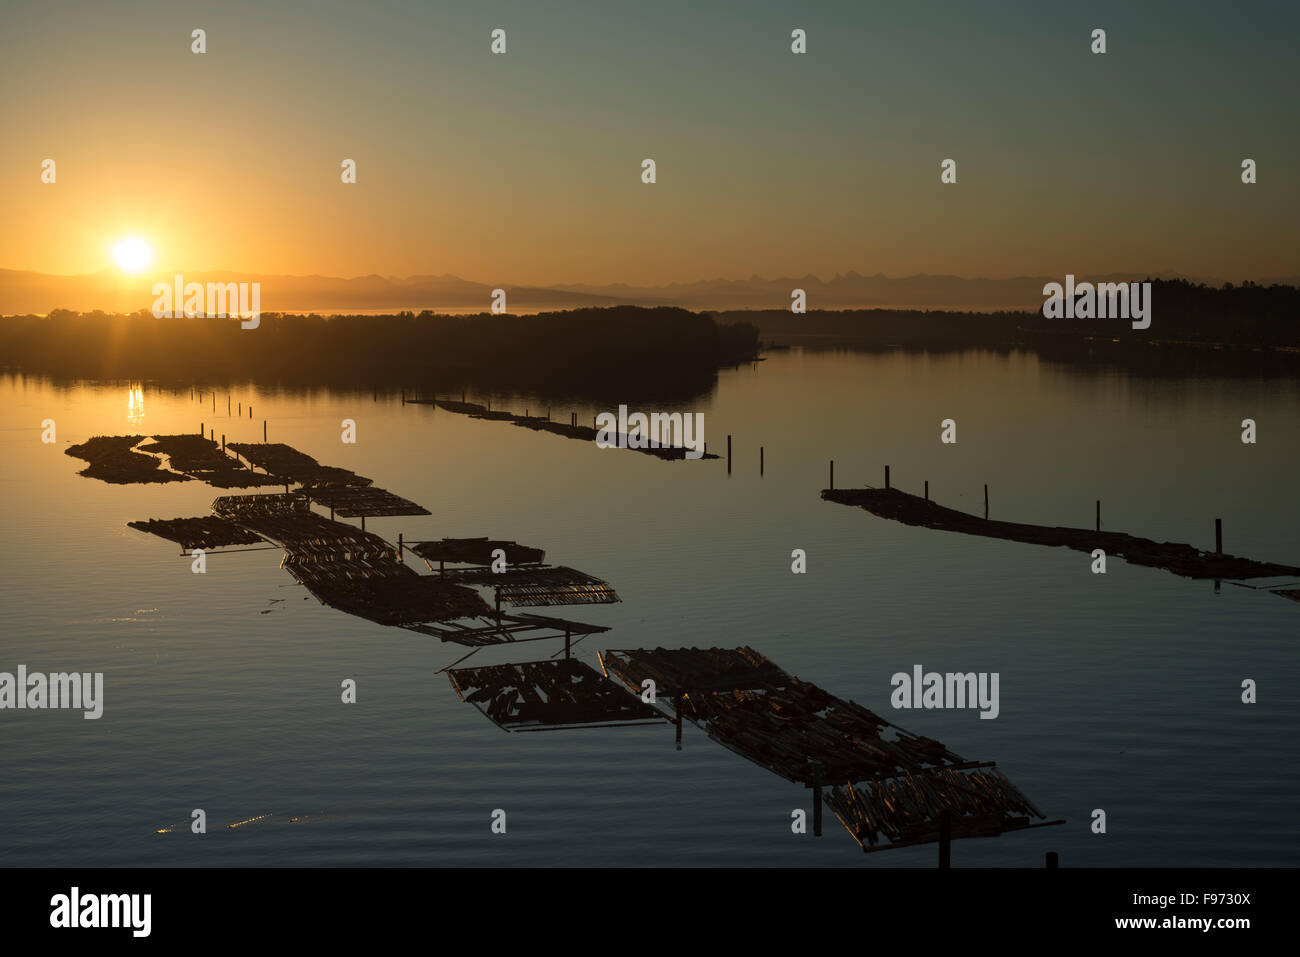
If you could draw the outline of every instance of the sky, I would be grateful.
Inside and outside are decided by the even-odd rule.
[[[480,282],[546,285],[685,282],[722,277],[935,273],[977,277],[1151,272],[1244,279],[1296,274],[1300,262],[1297,109],[1300,4],[1289,2],[966,3],[677,2],[253,2],[1,3],[5,24],[0,36],[0,268],[70,275],[114,268],[114,243],[137,236],[152,248],[151,268],[331,276],[453,274]],[[1092,29],[1107,30],[1107,54],[1090,53]],[[1257,160],[1258,183],[1241,184],[1242,159]],[[790,52],[792,29],[807,31],[807,54]],[[492,29],[506,30],[507,53],[489,52]],[[940,183],[940,163],[957,160],[957,183]],[[656,160],[657,183],[641,183],[642,159]],[[357,183],[340,182],[342,160],[356,160]],[[206,30],[207,53],[191,53],[193,29]],[[44,159],[55,159],[57,182],[40,182]]]

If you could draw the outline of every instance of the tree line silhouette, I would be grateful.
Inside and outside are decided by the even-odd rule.
[[[679,399],[709,392],[720,367],[741,363],[756,356],[759,335],[751,323],[719,324],[709,315],[668,307],[615,306],[527,315],[444,316],[428,312],[375,316],[263,315],[257,329],[242,329],[237,319],[199,318],[156,318],[146,310],[124,316],[56,310],[47,317],[22,316],[0,319],[0,362],[11,369],[71,378],[125,378],[188,382],[249,380],[274,384],[455,391],[468,384],[545,395],[627,400]]]

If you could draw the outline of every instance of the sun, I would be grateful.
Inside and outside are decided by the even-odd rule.
[[[152,259],[152,251],[148,243],[138,237],[129,237],[118,241],[113,248],[114,259],[123,271],[129,273],[136,273],[148,266]]]

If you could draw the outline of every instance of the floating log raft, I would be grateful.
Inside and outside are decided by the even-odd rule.
[[[351,554],[390,556],[393,563],[397,562],[396,548],[381,537],[344,523],[330,520],[311,511],[309,499],[302,493],[290,493],[286,495],[260,495],[224,496],[214,500],[212,507],[216,513],[286,548],[290,552],[305,556],[312,549],[326,553],[343,552]]]
[[[658,710],[607,681],[594,669],[574,658],[448,670],[448,679],[460,700],[473,704],[494,723],[508,731],[536,731],[586,727],[604,727],[665,722],[665,718]]]
[[[422,576],[406,568],[408,574],[392,573],[373,563],[340,561],[333,563],[284,564],[285,568],[323,603],[333,608],[382,625],[406,627],[491,615],[491,609],[477,592],[469,588],[442,582],[433,576]]]
[[[286,444],[280,443],[229,443],[228,448],[244,458],[249,462],[281,480],[297,483],[304,486],[327,487],[370,486],[372,480],[345,469],[321,465],[312,457]]]
[[[534,582],[502,585],[496,589],[496,599],[516,607],[533,607],[567,605],[617,603],[622,601],[609,585],[596,579],[590,581],[550,583]],[[575,573],[589,579],[582,573]]]
[[[484,538],[445,538],[441,540],[420,542],[411,547],[418,556],[429,562],[445,562],[488,566],[493,563],[493,551],[500,550],[504,553],[507,567],[544,562],[545,553],[542,549],[521,545],[512,541],[494,540]]]
[[[675,713],[701,727],[712,739],[783,778],[814,788],[814,826],[819,834],[822,785],[833,785],[826,800],[864,851],[941,840],[944,824],[950,837],[991,836],[1044,823],[1044,815],[989,762],[968,761],[934,740],[911,734],[858,705],[791,676],[751,648],[607,650],[600,655],[602,669],[637,694],[647,679],[653,680],[658,702],[674,698]]]
[[[410,515],[430,515],[429,511],[421,506],[384,489],[373,487],[344,487],[310,491],[310,498],[315,503],[329,508],[340,516],[347,518]]]
[[[312,502],[346,499],[343,514],[429,514],[426,510],[385,490],[368,488],[371,480],[345,470],[327,468],[285,445],[242,445],[250,461],[279,472],[275,481],[302,481],[306,487],[295,492],[219,496],[212,502],[213,517],[132,522],[131,527],[177,541],[186,549],[270,542],[286,550],[282,566],[324,604],[362,618],[473,647],[564,636],[567,650],[570,638],[608,631],[606,627],[535,615],[504,615],[490,607],[477,591],[455,578],[419,574],[402,562],[397,548],[379,536],[312,512]],[[486,539],[448,540],[462,549],[455,556],[491,560],[491,547],[503,544],[520,564],[501,576],[473,583],[516,586],[506,601],[533,605],[618,600],[605,583],[571,569],[553,569],[525,562],[545,557],[540,549]],[[116,481],[178,481],[189,476],[159,469],[159,455],[132,451],[144,436],[98,437],[70,450]],[[227,472],[213,445],[189,436],[160,436],[151,449],[203,474]],[[486,567],[461,571],[488,574]]]
[[[1202,551],[1190,545],[1177,543],[1160,543],[1123,533],[1073,528],[1040,526],[985,519],[942,506],[921,497],[890,489],[828,489],[821,492],[823,500],[860,507],[877,516],[916,526],[1047,546],[1062,546],[1089,553],[1100,548],[1109,556],[1119,556],[1132,564],[1164,569],[1182,577],[1223,580],[1300,575],[1300,568],[1256,561],[1225,554]]]
[[[529,566],[509,566],[501,572],[494,572],[487,568],[455,569],[439,573],[440,578],[462,584],[495,587],[497,599],[518,607],[607,603],[616,603],[622,600],[607,582],[578,570],[562,566]]]
[[[417,399],[407,398],[405,402],[431,404],[447,411],[487,420],[510,422],[518,426],[549,433],[576,440],[594,442],[601,431],[591,427],[554,422],[545,417],[515,414],[499,410],[490,410],[480,404],[440,399]],[[668,460],[685,460],[687,449],[679,447],[636,447],[627,444],[627,435],[611,434],[608,438],[617,446]],[[700,458],[717,459],[718,455],[705,452]]]
[[[187,481],[188,476],[162,468],[160,459],[155,456],[132,450],[146,437],[140,435],[121,436],[97,436],[65,449],[65,454],[85,460],[90,465],[77,474],[114,484],[159,483]]]
[[[140,452],[166,454],[172,469],[220,488],[252,488],[284,484],[280,478],[256,472],[244,467],[224,452],[216,441],[194,434],[155,436],[153,442],[139,446]]]
[[[296,492],[287,494],[261,494],[222,496],[213,501],[212,508],[217,514],[234,519],[244,516],[250,517],[289,514],[311,514],[309,498]]]
[[[911,734],[857,704],[837,698],[817,686],[788,675],[750,647],[736,649],[605,651],[601,656],[602,666],[632,690],[639,692],[645,679],[654,679],[658,697],[680,698],[683,716],[704,729],[713,739],[790,781],[805,784],[859,781],[929,768],[978,766],[945,748],[940,742]]]
[[[165,520],[156,519],[127,522],[129,527],[176,542],[186,551],[201,549],[205,551],[221,547],[249,544],[258,544],[264,541],[261,537],[226,519],[213,515],[200,517]]]
[[[934,770],[883,780],[870,781],[861,786],[844,785],[828,791],[827,804],[865,852],[940,841],[940,819],[947,812],[951,838],[992,837],[1007,832],[1063,822],[1049,821],[1002,773],[988,767],[964,772],[948,769]]]
[[[476,647],[557,637],[585,636],[609,631],[608,627],[537,615],[523,613],[516,615],[498,614],[491,617],[481,616],[477,625],[457,620],[402,625],[407,629],[443,640]]]

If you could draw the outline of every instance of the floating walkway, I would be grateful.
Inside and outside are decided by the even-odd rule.
[[[560,436],[566,438],[593,443],[602,430],[577,424],[576,413],[572,414],[568,424],[553,421],[547,416],[533,416],[526,413],[522,415],[496,410],[475,403],[434,398],[403,397],[404,404],[427,404],[451,412],[485,420],[509,422],[517,426]],[[651,455],[666,460],[686,460],[688,448],[678,447],[639,448],[627,444],[627,436],[620,433],[611,433],[608,438],[619,448]],[[705,451],[698,459],[718,459],[718,455]]]
[[[945,507],[927,499],[892,488],[826,489],[820,494],[824,500],[862,508],[876,516],[927,528],[1047,546],[1062,546],[1089,553],[1099,548],[1109,556],[1119,556],[1131,564],[1160,568],[1187,578],[1220,580],[1300,576],[1300,567],[1260,562],[1222,553],[1203,551],[1187,544],[1165,542],[1161,543],[1123,533],[1088,529],[1043,526],[991,520]]]

